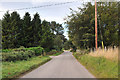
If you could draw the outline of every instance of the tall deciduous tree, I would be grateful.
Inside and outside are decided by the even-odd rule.
[[[83,8],[78,8],[79,11],[75,11],[71,9],[72,10],[71,15],[67,17],[66,22],[68,25],[69,33],[69,37],[73,44],[78,48],[93,48],[95,45],[95,32],[94,28],[95,24],[95,16],[94,11],[95,5],[93,5],[89,2],[90,3],[85,4]],[[106,2],[102,3],[98,3],[97,8],[98,6],[98,16],[97,14],[98,18],[98,46],[102,46],[101,41],[104,41],[105,46],[112,46],[116,45],[117,47],[118,43],[118,10],[117,6],[118,8],[117,2]]]
[[[51,50],[53,47],[54,38],[54,34],[51,32],[50,27],[50,22],[47,22],[45,19],[42,23],[42,39],[40,40],[41,46],[45,48],[47,51]]]

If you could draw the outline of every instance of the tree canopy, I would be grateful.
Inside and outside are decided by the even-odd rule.
[[[66,23],[69,25],[67,26],[69,30],[68,34],[69,32],[69,37],[73,44],[78,48],[94,48],[95,46],[95,5],[93,5],[89,2],[83,5],[85,7],[81,8],[79,6],[78,11],[75,11],[71,9],[71,13],[66,19]],[[98,46],[101,46],[102,45],[101,41],[103,41],[105,46],[117,46],[118,44],[118,3],[116,2],[99,2],[97,3],[98,19],[98,26],[97,24],[98,28]]]

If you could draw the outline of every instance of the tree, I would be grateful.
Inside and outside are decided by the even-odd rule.
[[[21,35],[20,30],[22,26],[20,16],[16,11],[14,12],[12,12],[11,15],[10,19],[11,19],[10,27],[11,31],[11,37],[10,41],[12,42],[11,48],[20,47],[21,46],[20,43],[21,40],[20,35]]]
[[[118,44],[118,36],[117,38],[118,34],[118,7],[117,2],[111,2],[107,3],[101,3],[97,4],[100,6],[98,8],[100,20],[101,24],[100,22],[101,25],[101,28],[103,36],[104,42],[106,46],[113,46]]]
[[[93,43],[92,46],[94,43],[94,25],[93,27],[94,23],[94,15],[93,11],[94,13],[94,8],[91,4],[91,3],[86,4],[88,5],[83,5],[86,7],[82,8],[79,8],[80,13],[76,11],[73,11],[71,8],[72,12],[72,13],[69,17],[68,15],[68,19],[70,19],[70,21],[67,21],[69,31],[68,34],[69,32],[69,37],[73,44],[78,48],[89,48],[91,46],[92,48],[91,43]]]
[[[71,15],[68,16],[66,20],[66,23],[69,25],[67,26],[69,30],[68,34],[69,32],[69,37],[73,44],[78,48],[94,48],[95,46],[95,32],[94,28],[95,24],[95,15],[94,11],[95,9],[94,5],[92,5],[89,1],[86,5],[85,3],[83,8],[78,8],[79,11],[75,11],[71,9],[72,11],[71,10]],[[103,39],[105,46],[112,46],[116,45],[117,47],[118,41],[118,19],[117,14],[118,16],[117,8],[117,4],[116,2],[110,3],[105,2],[103,3],[98,3],[97,8],[98,6],[98,16],[97,14],[98,18],[98,46],[101,46],[101,42]]]
[[[11,36],[11,31],[10,22],[11,24],[10,15],[8,11],[7,13],[5,13],[4,17],[3,15],[2,24],[2,47],[5,48],[10,48],[11,40],[10,42]]]
[[[2,23],[2,42],[3,48],[13,48],[21,46],[20,45],[19,40],[20,42],[20,31],[19,33],[21,26],[21,20],[19,14],[16,12],[12,12],[10,16],[9,12],[8,12],[3,16]]]
[[[55,50],[56,48],[59,52],[61,50],[63,46],[63,42],[61,36],[62,35],[57,35],[54,40],[54,44]]]
[[[22,38],[21,42],[24,47],[29,47],[33,45],[31,43],[33,42],[31,41],[33,37],[32,38],[32,33],[33,29],[32,31],[31,17],[29,13],[27,12],[26,12],[24,17],[22,21],[23,25],[21,31],[20,29],[21,33],[21,38]],[[33,31],[33,33],[34,33],[34,32]]]
[[[63,33],[64,27],[63,29],[62,24],[58,24],[60,23],[56,24],[56,35],[63,35],[64,31]]]
[[[23,18],[24,19],[21,19],[19,14],[16,11],[9,14],[9,12],[6,13],[3,18],[2,21],[3,25],[2,23],[3,28],[2,30],[3,36],[2,34],[3,41],[2,39],[3,48],[17,48],[21,46],[28,47],[38,46],[42,46],[47,51],[49,51],[53,49],[61,50],[63,46],[63,45],[66,40],[65,36],[63,34],[63,29],[64,29],[61,24],[54,22],[56,21],[51,22],[51,23],[45,20],[41,22],[41,21],[40,17],[38,13],[35,14],[33,19],[31,21],[31,17],[29,13],[27,11],[25,14]],[[57,40],[58,39],[60,40]]]
[[[50,25],[51,26],[51,30],[53,34],[56,32],[56,22],[54,21],[52,21]]]
[[[71,48],[71,42],[70,41],[66,41],[64,44],[64,49],[67,50]]]
[[[57,35],[61,35],[65,32],[63,32],[64,28],[63,28],[62,24],[57,23],[54,21],[52,21],[50,25],[51,25],[51,29],[52,33],[55,33]]]
[[[62,25],[62,24],[57,23],[54,21],[53,20],[50,24],[52,33],[54,33],[54,48],[58,50],[61,50],[63,47],[64,43],[66,40],[65,36],[63,35],[64,31],[63,32],[64,29]]]
[[[45,20],[42,22],[42,34],[40,43],[42,47],[46,49],[46,51],[50,51],[53,47],[54,43],[53,44],[54,40],[54,34],[51,32],[50,27],[50,23]]]
[[[33,35],[32,43],[33,41],[33,46],[37,46],[41,44],[39,43],[38,43],[41,39],[42,32],[41,34],[42,30],[41,23],[41,21],[40,17],[38,13],[37,12],[34,16],[33,20],[32,21],[32,31],[33,29],[32,34],[33,34],[32,37]]]

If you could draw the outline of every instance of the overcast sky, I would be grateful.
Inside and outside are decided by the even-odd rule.
[[[79,0],[0,0],[0,11],[6,11],[4,12],[0,12],[0,18],[1,20],[3,16],[7,10],[15,10],[13,9],[27,8],[36,6],[40,6],[52,4],[67,2],[71,2],[73,1],[75,2],[61,5],[57,5],[46,7],[32,9],[22,10],[17,11],[20,15],[22,19],[23,17],[25,13],[25,12],[29,12],[30,13],[32,18],[33,18],[33,16],[37,11],[40,15],[40,17],[43,21],[44,19],[51,22],[52,21],[56,21],[58,23],[63,24],[64,22],[64,18],[68,15],[70,14],[70,9],[68,8],[73,8],[71,9],[76,10],[79,8],[77,7],[82,7],[83,0],[79,1],[81,0],[77,1]],[[68,38],[67,29],[65,29],[64,36],[65,34],[66,38]],[[89,0],[84,0],[84,2],[86,2]],[[11,13],[13,11],[10,11],[10,12]]]

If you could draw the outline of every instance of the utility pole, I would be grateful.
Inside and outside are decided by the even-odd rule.
[[[95,1],[95,45],[97,51],[97,4],[96,0]]]

